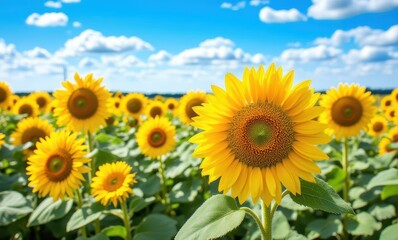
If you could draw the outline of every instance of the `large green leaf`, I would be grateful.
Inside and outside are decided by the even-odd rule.
[[[153,175],[145,179],[140,179],[140,180],[136,185],[136,187],[142,190],[145,196],[152,196],[154,195],[161,190],[161,184],[160,179],[157,175]]]
[[[273,220],[272,229],[272,234],[275,239],[282,239],[286,238],[289,233],[289,231],[285,231],[290,228],[289,224],[286,218],[281,211],[276,211],[272,220]]]
[[[154,203],[155,197],[151,197],[146,199],[143,198],[138,196],[134,196],[130,202],[130,206],[129,207],[130,211],[134,213],[139,211],[148,206],[149,206],[153,201]]]
[[[373,205],[368,211],[371,215],[375,217],[379,221],[391,218],[396,216],[396,210],[393,204],[382,203],[379,205]]]
[[[232,197],[223,195],[214,195],[205,202],[196,211],[188,220],[180,230],[176,236],[176,240],[203,239],[213,239],[223,236],[240,225],[245,216],[245,212],[238,207],[235,200]]]
[[[338,216],[331,215],[333,216],[330,216],[326,219],[318,219],[309,223],[306,228],[309,232],[310,231],[309,235],[313,238],[319,238],[319,237],[323,239],[332,237],[336,237],[337,234],[341,234],[343,226]]]
[[[340,191],[343,187],[345,177],[345,173],[344,170],[337,166],[336,165],[333,169],[333,170],[326,174],[327,183],[333,187],[336,192]]]
[[[79,209],[72,215],[67,224],[66,228],[67,232],[69,232],[80,228],[94,221],[103,217],[104,217],[104,213],[103,212],[104,208],[98,203],[96,203],[89,207],[84,207],[80,209]]]
[[[55,202],[54,202],[52,197],[48,197],[43,201],[39,204],[29,217],[28,226],[34,226],[44,224],[57,219],[64,217],[71,209],[73,204],[73,200],[64,201],[60,200],[60,199]]]
[[[339,214],[348,213],[355,214],[351,206],[347,203],[334,191],[332,187],[322,180],[317,177],[315,183],[308,182],[301,179],[301,195],[297,194],[296,196],[290,194],[291,199],[299,204],[313,208],[332,213]]]
[[[353,235],[360,235],[369,236],[373,234],[376,231],[380,230],[382,226],[382,224],[376,221],[369,213],[365,212],[362,212],[349,219],[346,228],[349,233]]]
[[[201,188],[201,183],[203,182],[199,179],[195,178],[196,179],[190,179],[183,182],[180,182],[173,186],[169,196],[171,201],[174,202],[193,202],[198,193]]]
[[[15,190],[25,185],[26,185],[27,181],[26,176],[22,175],[24,174],[19,173],[11,175],[7,175],[3,174],[0,173],[0,191]]]
[[[398,169],[394,168],[393,168],[379,172],[376,176],[372,178],[367,187],[369,188],[369,189],[377,186],[394,185],[398,185]]]
[[[382,231],[380,236],[379,240],[387,240],[396,239],[398,230],[398,224],[394,224],[394,225],[389,226]]]
[[[127,234],[126,228],[124,226],[116,225],[114,226],[110,226],[101,230],[102,233],[108,237],[119,237],[125,239],[125,238]]]
[[[27,215],[28,214],[33,211],[33,210],[30,203],[26,200],[24,196],[18,192],[14,191],[2,191],[4,192],[0,192],[0,226],[4,226],[9,224]]]
[[[144,240],[161,239],[165,240],[172,239],[175,234],[176,234],[177,230],[176,226],[177,222],[165,215],[157,214],[151,214],[144,218],[140,224],[136,228],[133,240]]]
[[[384,187],[381,194],[381,199],[384,200],[392,196],[397,196],[398,194],[398,185],[388,185]]]

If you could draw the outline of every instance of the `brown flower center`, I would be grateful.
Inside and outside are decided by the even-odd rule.
[[[285,159],[292,150],[295,135],[293,123],[287,113],[273,103],[265,102],[263,103],[254,103],[246,106],[237,112],[231,121],[228,133],[229,148],[235,156],[236,159],[249,166],[254,167],[267,168],[275,165]]]
[[[43,97],[38,97],[36,100],[36,101],[40,108],[41,108],[47,105],[47,102],[45,98]]]
[[[389,113],[389,116],[392,118],[396,117],[395,116],[395,110],[391,110]]]
[[[7,93],[5,89],[4,91],[4,89],[0,87],[0,103],[6,100],[7,98]]]
[[[115,102],[114,106],[116,107],[114,108],[119,108],[120,104],[120,102],[116,101],[118,102]]]
[[[36,142],[43,138],[47,136],[45,131],[41,129],[36,127],[31,127],[33,128],[26,129],[23,133],[21,139],[21,141],[23,144],[28,142],[32,142],[34,144],[28,149],[35,150],[36,148]]]
[[[354,125],[359,122],[362,117],[363,111],[362,105],[361,104],[356,98],[350,97],[343,97],[339,99],[333,104],[331,111],[332,118],[334,122],[342,126],[346,127]]]
[[[167,107],[168,107],[169,110],[173,110],[175,107],[174,103],[169,103]]]
[[[29,104],[24,104],[22,105],[21,105],[18,111],[19,114],[27,114],[28,116],[28,117],[33,115],[33,109],[31,105]]]
[[[114,117],[111,116],[109,117],[105,120],[107,125],[109,125],[110,126],[111,124],[112,126],[115,121]]]
[[[46,166],[46,175],[50,181],[56,182],[60,182],[66,179],[70,174],[72,170],[73,162],[72,156],[68,153],[62,150],[57,153],[53,155],[52,155],[47,159]]]
[[[185,108],[185,112],[188,117],[192,120],[192,118],[198,116],[198,115],[193,109],[193,107],[203,105],[201,104],[205,102],[203,100],[198,98],[193,98],[195,99],[191,99],[186,105]]]
[[[109,175],[104,182],[103,186],[105,190],[109,192],[113,192],[117,190],[122,186],[124,181],[124,176],[121,174],[117,173],[113,173]]]
[[[148,139],[147,139],[150,146],[155,147],[153,148],[158,148],[163,146],[166,142],[167,138],[167,136],[163,129],[157,128],[155,130],[154,128],[148,136]]]
[[[133,128],[137,126],[139,121],[137,120],[139,119],[134,118],[130,118],[132,119],[129,119],[128,123],[129,127]]]
[[[142,107],[142,102],[138,99],[130,99],[127,103],[127,109],[129,112],[134,114],[135,113],[139,113],[141,111]]]
[[[383,126],[385,126],[380,122],[375,122],[372,127],[373,131],[377,133],[382,131],[383,130]]]
[[[394,134],[392,137],[392,139],[394,143],[397,142],[398,142],[398,134]]]
[[[156,116],[160,116],[162,115],[162,111],[161,107],[157,106],[155,106],[150,109],[150,113],[149,113],[152,118],[155,118]]]
[[[385,103],[385,106],[390,106],[391,104],[391,100],[387,100]]]
[[[67,106],[69,111],[75,118],[82,119],[86,119],[92,117],[97,111],[99,102],[97,96],[89,89],[84,88],[80,88],[72,92],[72,93],[68,100]]]

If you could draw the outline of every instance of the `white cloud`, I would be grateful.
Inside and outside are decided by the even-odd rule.
[[[52,12],[50,13],[45,13],[41,15],[37,13],[34,13],[29,16],[28,17],[25,22],[27,23],[25,24],[41,27],[46,27],[65,26],[68,22],[68,16],[65,14],[61,12],[55,13],[57,12]]]
[[[287,49],[283,51],[280,57],[282,61],[291,61],[299,63],[304,63],[318,61],[322,61],[334,59],[342,54],[342,50],[331,46],[320,45],[318,46],[307,48],[303,48]]]
[[[135,56],[134,55],[130,55],[124,56],[125,55],[106,56],[105,55],[101,57],[102,64],[105,66],[110,67],[126,68],[137,67],[145,67],[146,63]]]
[[[122,36],[105,36],[100,32],[89,29],[84,31],[79,35],[73,38],[66,41],[64,48],[57,52],[57,55],[64,57],[68,57],[80,55],[84,53],[98,53],[125,52],[131,50],[153,50],[152,45],[135,36],[130,37]]]
[[[72,25],[73,25],[73,27],[77,28],[81,27],[81,23],[77,21],[74,21]]]
[[[3,59],[5,59],[6,60],[15,56],[17,52],[16,53],[15,45],[13,44],[8,44],[2,39],[0,39],[0,60]]]
[[[347,54],[343,56],[343,60],[347,63],[350,64],[354,64],[362,62],[364,63],[371,62],[384,62],[391,59],[398,57],[396,52],[395,54],[392,48],[384,47],[383,47],[366,46],[358,50],[356,49],[351,49]]]
[[[307,20],[306,16],[301,13],[296,9],[294,8],[287,10],[275,10],[269,7],[265,7],[260,10],[259,17],[262,22],[269,23],[283,23],[288,22],[305,21]]]
[[[52,8],[60,8],[62,7],[62,3],[58,1],[48,1],[43,4],[47,7]]]
[[[246,2],[245,1],[241,1],[235,4],[235,5],[231,3],[227,2],[223,2],[221,5],[221,8],[228,9],[235,11],[245,8],[246,4]]]
[[[150,61],[148,62],[154,63],[161,64],[169,61],[172,57],[172,55],[168,52],[164,50],[162,50],[158,52],[149,56],[148,60]]]
[[[47,59],[51,57],[51,54],[46,49],[38,47],[35,47],[34,49],[26,51],[24,53],[27,57],[32,58],[40,58]]]
[[[60,0],[64,3],[78,3],[81,1],[79,0]]]
[[[250,3],[248,3],[252,6],[256,6],[268,4],[270,2],[267,0],[250,0]]]
[[[90,68],[97,67],[99,64],[99,62],[95,59],[87,57],[86,57],[82,59],[81,59],[78,65],[81,68]]]
[[[358,15],[363,13],[374,12],[382,12],[389,11],[397,7],[398,7],[398,0],[312,0],[313,4],[309,7],[307,15],[316,19],[340,19],[347,18]]]

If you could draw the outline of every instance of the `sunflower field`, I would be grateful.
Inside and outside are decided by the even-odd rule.
[[[224,239],[377,239],[388,240],[397,239],[398,225],[397,209],[398,205],[398,113],[398,88],[387,95],[374,95],[364,87],[354,84],[341,83],[322,94],[314,91],[309,80],[294,84],[294,71],[285,73],[272,63],[269,67],[245,68],[241,79],[229,73],[225,75],[225,86],[211,86],[212,92],[191,91],[179,98],[169,98],[158,95],[152,98],[138,92],[112,93],[102,84],[102,79],[92,75],[81,76],[77,73],[51,94],[44,92],[34,92],[24,97],[14,94],[7,82],[0,82],[0,239],[132,239],[136,240],[165,239],[189,240]]]

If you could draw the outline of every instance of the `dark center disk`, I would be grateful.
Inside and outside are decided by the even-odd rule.
[[[66,179],[70,174],[72,170],[73,162],[72,158],[71,158],[70,154],[60,151],[62,152],[53,155],[48,158],[46,165],[46,174],[49,179],[54,182],[60,182]]]
[[[127,103],[127,108],[130,113],[139,113],[141,111],[142,107],[142,102],[138,99],[130,99]]]
[[[6,100],[7,96],[7,92],[2,88],[0,86],[0,103]]]
[[[69,98],[68,101],[67,105],[68,109],[72,116],[79,119],[87,119],[93,116],[97,111],[99,103],[98,100],[97,96],[90,90],[85,88],[81,88],[74,91]]]
[[[165,132],[161,129],[155,129],[149,134],[148,139],[148,143],[153,147],[157,148],[161,147],[166,143],[167,137]]]
[[[36,127],[31,127],[33,128],[26,129],[23,133],[21,137],[21,142],[24,143],[31,142],[33,143],[33,147],[28,148],[32,150],[36,149],[36,142],[40,140],[42,138],[46,137],[46,135],[45,131],[41,129]]]
[[[47,102],[45,98],[44,97],[40,97],[36,99],[36,101],[40,108],[44,107],[45,105],[46,107]]]
[[[363,109],[361,103],[356,98],[350,97],[343,97],[339,99],[338,99],[333,105],[331,109],[331,115],[334,122],[341,126],[347,127],[352,126],[359,122],[362,117],[363,113]]]
[[[18,110],[19,114],[27,114],[28,116],[28,117],[33,115],[33,109],[31,105],[27,104],[22,104],[24,105],[20,106],[19,111]]]
[[[373,131],[375,132],[379,132],[383,130],[383,124],[380,122],[375,122],[372,127]]]
[[[162,114],[162,109],[160,107],[156,106],[155,106],[151,108],[150,112],[150,116],[153,118],[155,118],[157,116],[161,116]]]

